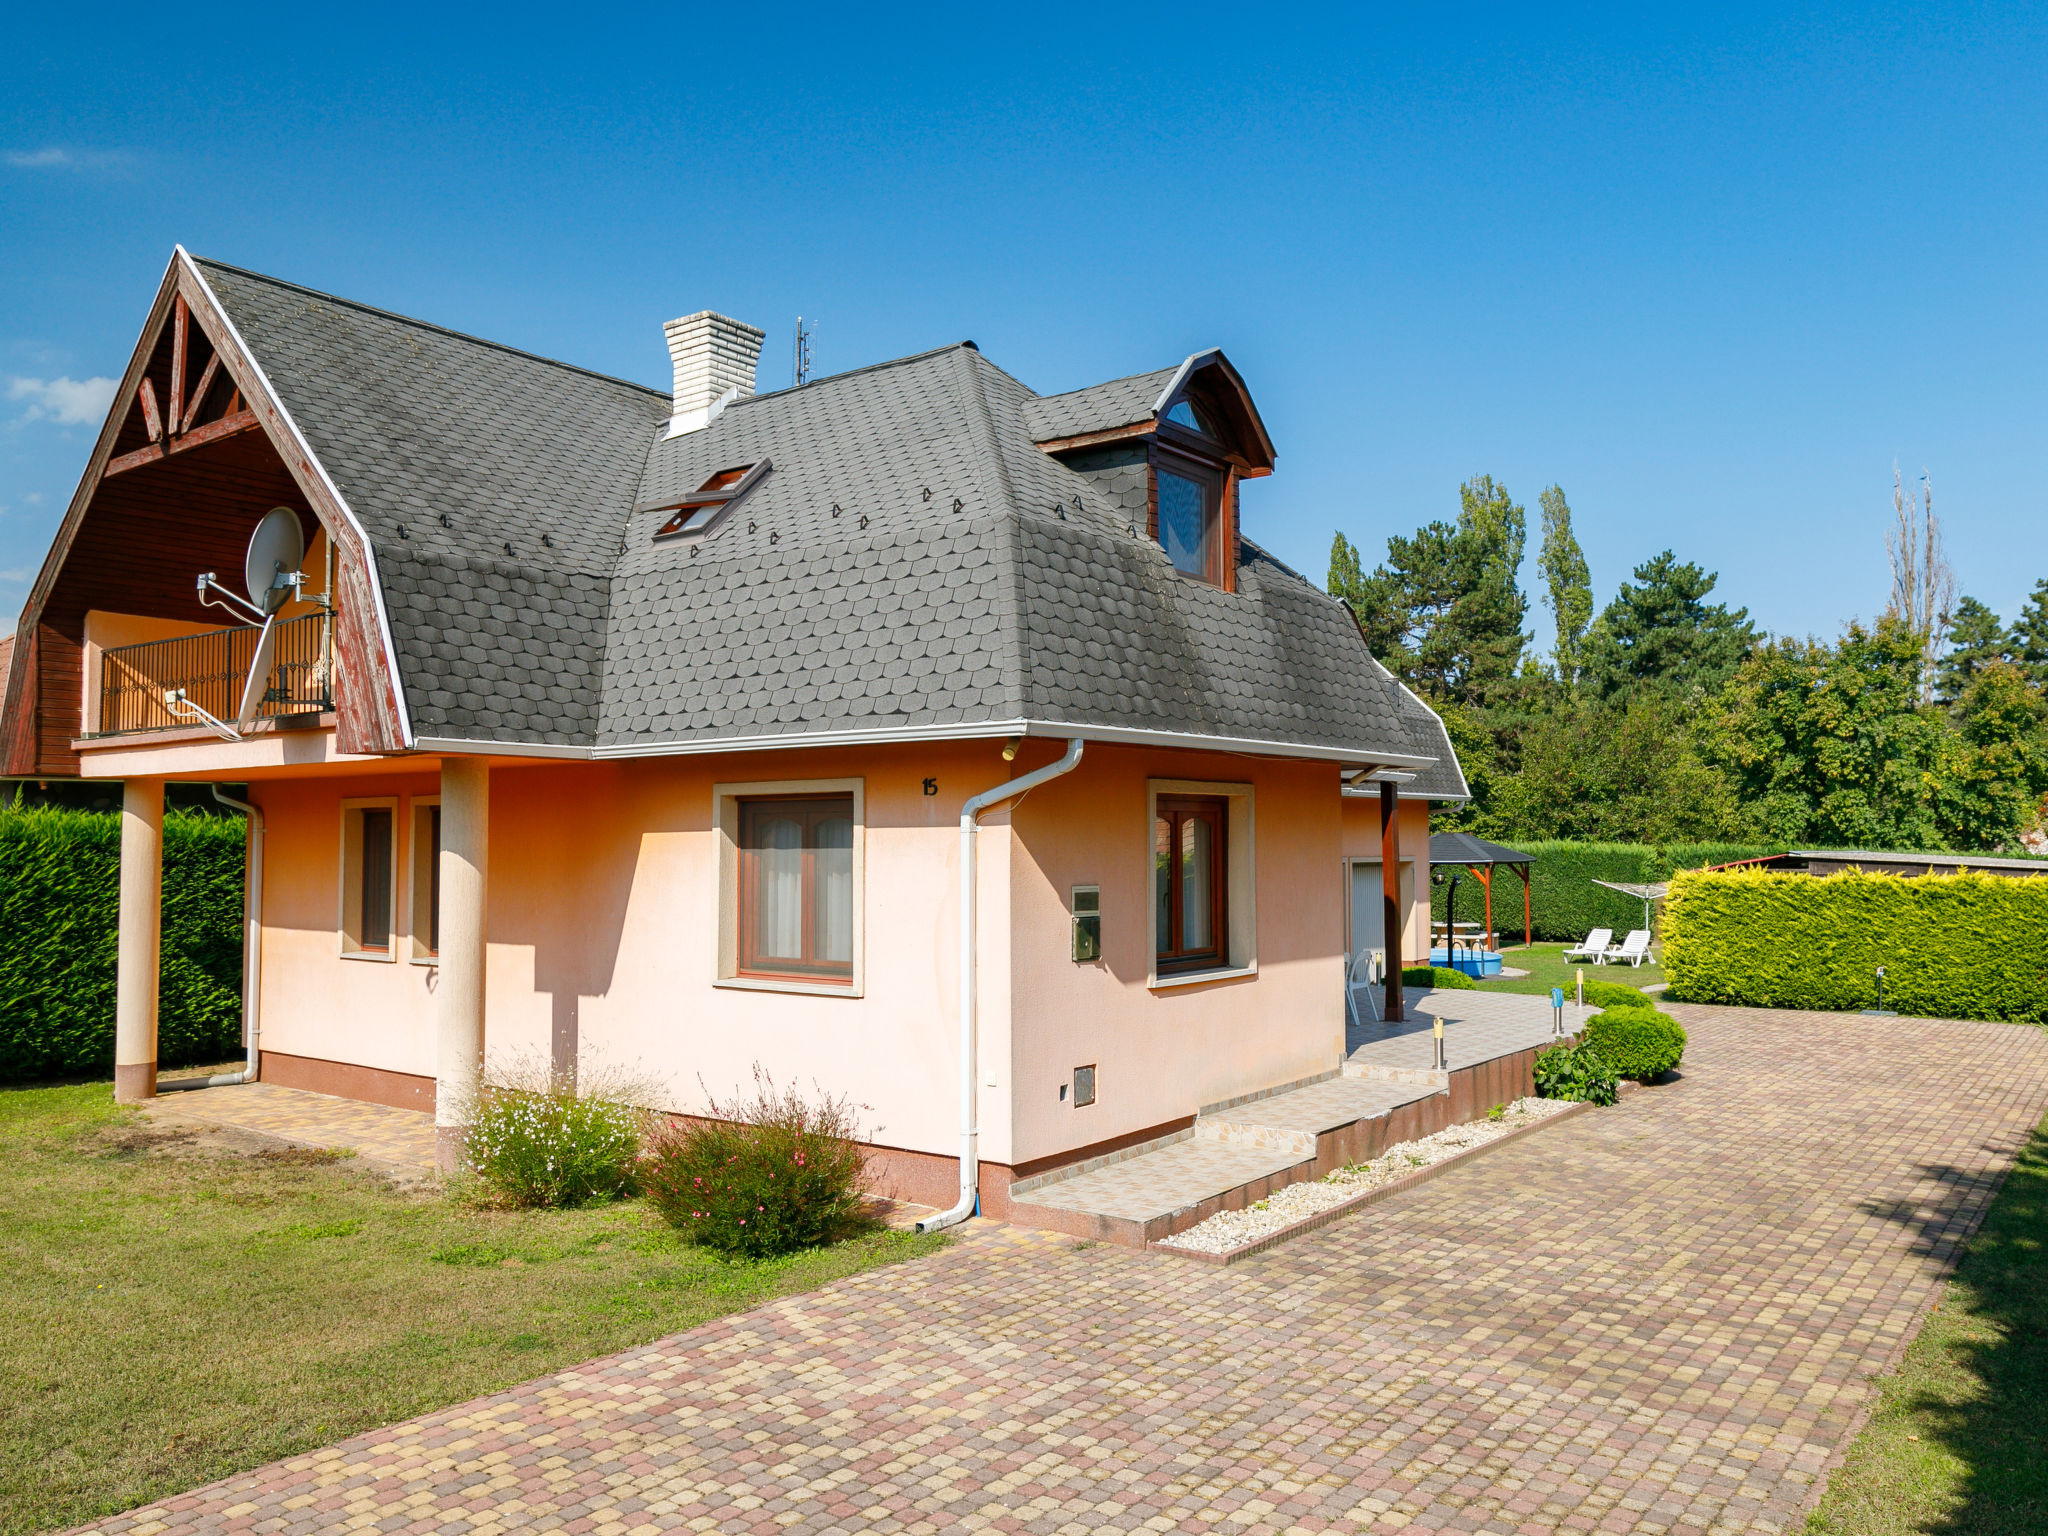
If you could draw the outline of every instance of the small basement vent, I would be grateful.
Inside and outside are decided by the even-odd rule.
[[[1073,1101],[1076,1107],[1083,1107],[1094,1104],[1096,1097],[1096,1066],[1092,1064],[1075,1068],[1073,1076]]]

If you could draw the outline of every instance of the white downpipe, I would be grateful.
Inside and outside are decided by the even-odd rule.
[[[959,967],[960,1075],[960,1199],[953,1208],[917,1223],[918,1232],[930,1232],[953,1225],[978,1212],[978,1118],[976,980],[976,829],[981,812],[1071,771],[1081,760],[1084,744],[1079,737],[1068,740],[1065,754],[1055,762],[973,796],[965,802],[961,810]]]
[[[158,1083],[158,1093],[257,1082],[260,1068],[260,1022],[259,1018],[262,902],[265,826],[263,812],[256,804],[224,794],[219,785],[212,785],[212,794],[218,803],[241,810],[248,817],[250,828],[249,872],[245,896],[245,974],[244,999],[247,1064],[242,1072],[164,1081]]]

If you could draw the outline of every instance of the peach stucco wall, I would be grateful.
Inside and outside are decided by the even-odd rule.
[[[778,1077],[852,1095],[880,1142],[946,1156],[956,1151],[958,812],[965,797],[1053,758],[1059,744],[1033,741],[1009,764],[994,742],[569,763],[500,760],[491,781],[487,1043],[491,1059],[608,1065],[653,1085],[664,1107],[690,1112],[746,1083],[756,1062]],[[1334,765],[1096,745],[1076,772],[986,816],[980,836],[979,930],[982,1156],[995,1163],[1030,1161],[1193,1114],[1201,1105],[1333,1069],[1341,1061],[1345,864],[1354,807],[1340,802]],[[249,791],[268,815],[262,1025],[265,1050],[430,1077],[435,1068],[434,968],[410,962],[410,797],[439,793],[438,765],[422,758],[397,771],[354,771],[335,763],[319,778],[255,778]],[[860,777],[865,790],[863,996],[821,996],[717,987],[718,840],[713,823],[713,783]],[[1149,987],[1147,779],[1243,782],[1255,793],[1257,975],[1181,988]],[[398,797],[398,961],[342,957],[337,938],[341,800]],[[1068,893],[1076,883],[1101,886],[1105,953],[1099,965],[1070,960]],[[1057,1088],[1082,1064],[1098,1066],[1098,1103],[1084,1110],[1060,1101]],[[1414,834],[1426,852],[1426,808],[1414,806]]]
[[[1428,803],[1417,800],[1400,800],[1400,857],[1415,864],[1415,889],[1402,928],[1403,955],[1408,964],[1416,962],[1428,934],[1428,855],[1430,824]],[[1346,795],[1342,805],[1342,849],[1347,871],[1351,860],[1367,860],[1377,863],[1381,859],[1380,804],[1377,796]]]

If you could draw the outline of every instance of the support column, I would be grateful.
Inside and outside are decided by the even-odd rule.
[[[160,951],[163,779],[131,779],[124,784],[120,851],[115,1060],[115,1098],[120,1103],[143,1102],[156,1096]]]
[[[1400,863],[1398,785],[1384,780],[1379,783],[1381,818],[1381,859],[1383,874],[1383,930],[1387,958],[1385,1019],[1400,1022],[1405,1018],[1402,984],[1403,959],[1400,902]]]
[[[480,1086],[485,1024],[486,893],[488,860],[489,766],[482,758],[443,758],[441,774],[440,918],[437,1003],[436,1153],[439,1170],[449,1173],[460,1167],[469,1112]]]

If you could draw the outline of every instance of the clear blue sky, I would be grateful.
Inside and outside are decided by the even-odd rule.
[[[1337,527],[1378,560],[1387,535],[1454,512],[1459,481],[1489,471],[1530,508],[1532,626],[1549,642],[1533,571],[1538,490],[1565,486],[1603,603],[1631,566],[1667,546],[1721,573],[1721,592],[1775,631],[1827,633],[1884,605],[1891,465],[1931,473],[1962,586],[2008,617],[2048,566],[2048,205],[2048,13],[1959,6],[1803,14],[1475,10],[1422,21],[1412,6],[1322,12],[1182,5],[1123,10],[696,7],[484,9],[451,21],[422,5],[306,22],[304,12],[26,7],[0,29],[0,624],[10,626],[92,443],[96,380],[119,374],[172,245],[664,387],[663,318],[711,306],[769,328],[762,385],[786,383],[792,316],[812,318],[821,373],[965,338],[1044,393],[1165,364],[1221,344],[1248,378],[1279,448],[1279,472],[1246,493],[1246,530],[1320,582]]]

